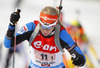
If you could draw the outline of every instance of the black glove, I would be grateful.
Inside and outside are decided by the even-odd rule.
[[[10,25],[15,25],[15,23],[19,20],[20,16],[20,14],[19,14],[21,10],[19,9],[17,9],[17,11],[12,13],[10,17],[10,21],[12,24]]]
[[[73,60],[73,64],[77,66],[81,66],[80,67],[84,65],[85,63],[84,57],[81,55],[77,56],[79,57],[73,58],[72,56],[71,60]]]

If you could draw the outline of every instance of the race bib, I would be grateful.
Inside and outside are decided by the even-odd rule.
[[[55,54],[44,52],[35,50],[34,53],[36,58],[42,61],[51,61],[55,60]]]

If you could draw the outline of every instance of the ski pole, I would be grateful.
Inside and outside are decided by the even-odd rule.
[[[15,28],[14,39],[14,48],[13,59],[13,68],[16,66],[14,66],[15,64],[15,58],[16,46],[16,28],[17,22],[15,22]],[[21,10],[19,9],[17,9],[16,13],[20,13]]]
[[[60,20],[60,15],[62,8],[62,0],[60,0],[59,11],[58,19],[59,18]]]

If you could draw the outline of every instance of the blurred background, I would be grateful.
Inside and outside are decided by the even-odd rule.
[[[63,8],[62,10],[63,16],[62,21],[67,31],[68,27],[69,26],[73,26],[76,28],[75,24],[79,24],[81,25],[85,35],[88,40],[86,43],[88,42],[88,44],[85,44],[89,46],[89,47],[86,46],[85,48],[90,48],[86,50],[85,51],[88,51],[88,53],[84,52],[84,49],[83,48],[83,52],[87,55],[87,58],[91,58],[90,61],[92,63],[87,63],[87,65],[83,68],[99,68],[100,66],[100,39],[99,41],[100,37],[100,0],[63,0],[62,4]],[[3,44],[4,39],[6,32],[8,28],[8,25],[10,21],[10,16],[13,11],[15,11],[16,7],[21,9],[21,17],[17,25],[17,30],[23,25],[27,23],[31,22],[35,20],[38,20],[39,18],[40,11],[46,6],[58,7],[60,3],[60,0],[0,0],[0,68],[5,68],[7,60],[6,62],[7,56],[9,49],[5,48]],[[28,48],[28,42],[26,41],[20,44],[24,50],[25,54],[25,55],[20,55],[23,54],[23,51],[20,51],[20,54],[16,54],[16,60],[15,64],[16,68],[23,68],[27,67],[29,61],[28,56],[29,49]],[[12,63],[12,56],[10,62],[10,63],[8,68],[13,68],[11,67]],[[25,59],[23,59],[23,56],[24,56]],[[74,22],[74,25],[73,24]],[[68,23],[68,26],[67,25]],[[19,48],[20,50],[20,47]]]

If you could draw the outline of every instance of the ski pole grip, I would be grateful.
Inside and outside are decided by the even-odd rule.
[[[63,6],[59,6],[59,10],[62,10]]]
[[[16,9],[18,10],[14,12],[18,13],[16,14],[18,14],[22,11],[20,9]],[[16,20],[15,25],[17,25],[17,21]]]
[[[16,9],[18,10],[15,12],[19,14],[21,11],[20,9]]]

